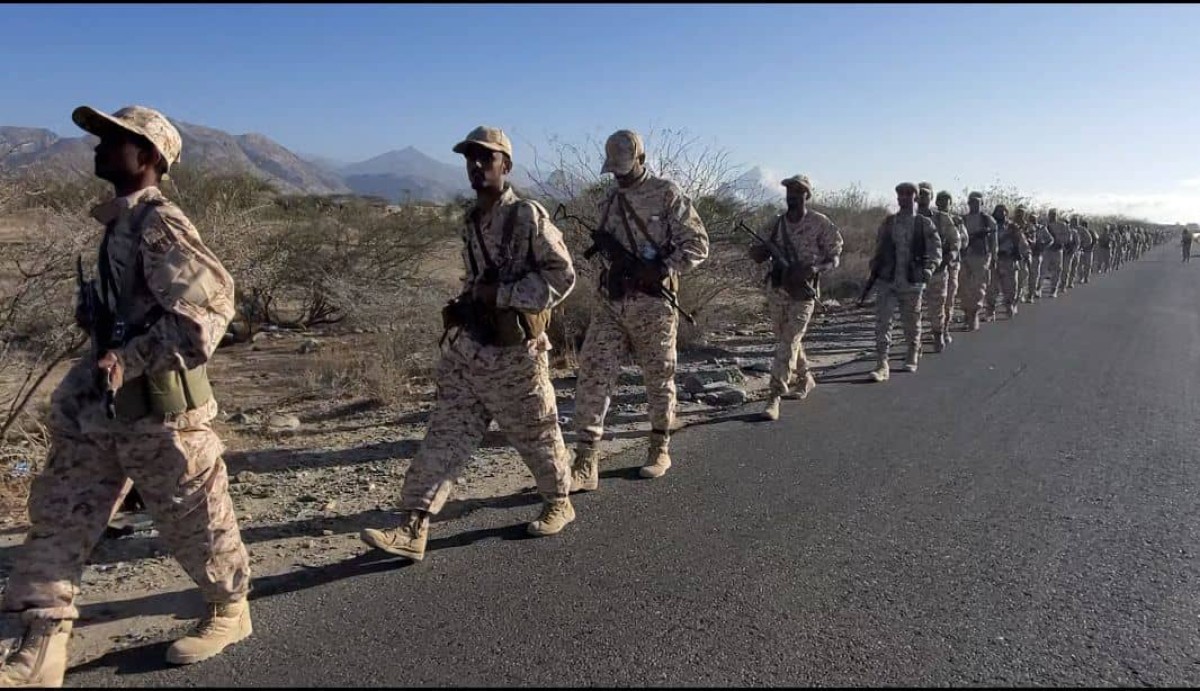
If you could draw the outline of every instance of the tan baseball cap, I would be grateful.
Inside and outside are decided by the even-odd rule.
[[[513,152],[510,140],[501,129],[484,126],[479,126],[474,129],[460,142],[453,147],[453,153],[464,154],[469,145],[475,144],[491,150],[505,153],[511,160]]]
[[[933,187],[930,182],[924,181],[918,184],[918,192],[923,191],[927,191],[931,194],[935,193]]]
[[[182,145],[181,135],[162,113],[156,110],[141,106],[134,105],[122,108],[110,116],[89,106],[82,106],[75,109],[72,114],[73,121],[82,129],[98,137],[102,137],[118,129],[144,137],[157,149],[169,168],[180,161]]]
[[[976,191],[972,191],[968,196],[968,200],[977,199],[982,201],[983,197],[983,193]]]
[[[897,193],[905,191],[910,191],[915,194],[918,193],[918,187],[914,183],[910,182],[901,182],[894,188]]]
[[[601,169],[601,173],[611,173],[615,175],[625,175],[631,172],[637,159],[645,153],[644,144],[640,135],[630,130],[619,130],[611,135],[606,142],[605,149],[606,157]]]
[[[786,188],[793,187],[798,187],[804,189],[807,193],[808,197],[812,197],[813,189],[810,179],[804,175],[796,175],[783,180],[779,183]]]

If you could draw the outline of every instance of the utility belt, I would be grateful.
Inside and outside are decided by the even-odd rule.
[[[820,290],[820,275],[807,266],[799,265],[792,265],[786,270],[776,264],[769,273],[769,282],[773,289],[783,289],[791,299],[801,301],[810,301],[818,298]]]
[[[486,346],[511,347],[538,339],[546,331],[552,314],[552,310],[543,310],[532,314],[510,308],[493,308],[465,296],[460,296],[443,308],[443,322],[444,334],[455,328],[460,328],[470,335],[474,341]]]
[[[206,364],[185,371],[173,370],[139,376],[123,383],[115,396],[116,418],[122,422],[131,423],[152,415],[156,417],[180,414],[201,408],[212,400],[213,392],[206,371]]]
[[[637,279],[637,265],[632,261],[622,257],[610,264],[601,277],[600,284],[606,297],[610,300],[615,302],[620,301],[633,294],[639,293],[654,297],[661,297],[660,290],[664,290],[673,295],[678,295],[679,281],[678,275],[668,272],[659,285],[648,285]]]

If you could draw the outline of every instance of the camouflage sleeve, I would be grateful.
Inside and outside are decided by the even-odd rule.
[[[844,248],[844,239],[837,225],[830,220],[825,223],[820,245],[822,252],[822,258],[818,266],[828,268],[835,268],[838,264]]]
[[[938,215],[939,233],[941,237],[944,251],[957,252],[961,249],[961,236],[951,217],[947,214]]]
[[[931,274],[938,268],[942,259],[942,248],[940,235],[931,219],[917,214],[916,218],[921,225],[920,230],[925,236],[926,254],[923,268],[927,274]]]
[[[994,255],[998,252],[998,227],[995,219],[985,214],[983,217],[985,221],[986,227],[989,232],[988,239],[988,252]]]
[[[666,266],[677,273],[682,274],[694,269],[707,259],[709,252],[709,241],[706,229],[691,200],[676,187],[672,186],[667,198],[667,213],[671,239],[675,250],[663,260]]]
[[[871,270],[875,271],[877,267],[882,266],[884,247],[884,240],[888,227],[888,221],[886,217],[880,224],[876,232],[875,248],[870,262]]]
[[[576,275],[572,261],[561,232],[540,206],[523,202],[518,212],[518,226],[529,230],[516,236],[529,239],[513,251],[522,253],[514,256],[529,256],[525,254],[531,246],[534,265],[525,267],[527,271],[524,276],[513,282],[501,283],[497,295],[497,307],[510,308],[526,312],[536,312],[553,308],[564,300],[575,287]]]
[[[140,247],[146,289],[166,312],[147,332],[131,339],[118,353],[127,379],[177,366],[180,357],[186,368],[191,369],[206,363],[215,351],[235,313],[234,280],[216,257],[202,241],[198,233],[180,209],[170,204],[158,207],[147,216]]]

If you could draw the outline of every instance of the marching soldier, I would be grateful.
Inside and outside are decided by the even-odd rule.
[[[1065,284],[1066,278],[1064,273],[1067,269],[1066,264],[1067,260],[1066,249],[1074,244],[1075,238],[1074,233],[1068,225],[1059,219],[1057,209],[1050,209],[1048,213],[1047,228],[1053,238],[1054,244],[1045,255],[1046,263],[1046,274],[1050,280],[1051,298],[1056,298],[1060,292],[1061,286]]]
[[[1064,246],[1063,266],[1059,289],[1063,292],[1074,288],[1080,257],[1080,251],[1083,235],[1078,216],[1071,216],[1069,226],[1071,239],[1068,244]]]
[[[963,256],[964,270],[960,281],[959,295],[967,324],[969,330],[976,331],[980,329],[979,313],[983,308],[988,286],[989,273],[995,257],[997,240],[996,235],[996,223],[992,217],[981,212],[983,195],[979,192],[971,192],[968,197],[969,213],[962,219],[970,237],[968,249]]]
[[[812,196],[812,185],[806,176],[798,175],[780,182],[786,188],[787,211],[779,216],[762,235],[783,254],[782,261],[774,261],[768,248],[760,244],[753,245],[750,251],[751,258],[757,263],[773,260],[769,277],[768,307],[778,340],[771,375],[769,397],[762,416],[768,420],[778,420],[780,399],[790,394],[803,400],[815,386],[815,379],[809,370],[802,343],[819,297],[819,275],[838,266],[843,246],[843,239],[837,227],[827,216],[806,207],[806,200]],[[795,392],[788,391],[793,373],[803,382]]]
[[[1080,221],[1079,235],[1080,233],[1080,241],[1078,278],[1079,282],[1085,284],[1090,282],[1095,249],[1098,237],[1089,227],[1086,219]]]
[[[947,297],[944,304],[944,316],[943,320],[947,327],[943,334],[943,349],[952,343],[952,337],[949,328],[953,315],[953,310],[956,299],[959,294],[960,274],[963,253],[969,245],[969,237],[961,217],[949,211],[949,206],[952,201],[952,196],[948,191],[942,190],[937,195],[935,202],[938,210],[949,215],[959,235],[958,250],[946,266],[946,287]]]
[[[401,496],[405,517],[400,526],[390,530],[365,529],[359,537],[371,547],[415,561],[424,559],[430,518],[441,511],[458,477],[494,418],[531,471],[544,504],[540,516],[526,528],[534,536],[556,535],[576,518],[569,496],[570,484],[567,452],[558,422],[558,412],[548,364],[549,339],[545,332],[552,311],[575,287],[576,273],[560,231],[540,203],[518,197],[506,179],[513,167],[511,142],[502,130],[480,126],[452,148],[465,158],[468,177],[477,197],[462,228],[463,258],[467,273],[460,296],[445,308],[442,352],[437,371],[437,404],[429,419],[426,436],[405,477]]]
[[[915,212],[915,201],[919,190],[912,182],[902,182],[896,188],[899,211],[886,217],[878,228],[874,255],[871,261],[871,275],[877,292],[876,323],[877,367],[869,374],[876,383],[886,381],[890,378],[889,355],[891,340],[891,328],[897,306],[899,310],[907,349],[904,368],[908,372],[917,372],[921,345],[921,301],[926,286],[941,262],[942,246],[941,238],[930,219]]]
[[[1015,317],[1018,312],[1018,265],[1028,260],[1031,252],[1024,234],[1024,206],[1018,206],[1015,219],[1011,223],[1007,219],[1007,207],[999,203],[995,208],[992,215],[997,225],[997,249],[993,283],[989,294],[990,312],[991,320],[995,320],[1001,302],[1006,302],[1009,309],[1010,318]]]
[[[201,591],[209,609],[197,627],[167,649],[167,662],[184,665],[210,658],[252,633],[247,597],[250,581],[249,559],[238,529],[223,459],[224,445],[210,425],[219,410],[205,370],[235,312],[233,279],[203,241],[183,211],[157,188],[180,157],[181,139],[175,127],[158,111],[134,105],[109,115],[85,106],[74,110],[73,122],[101,140],[95,149],[95,175],[113,185],[116,197],[94,208],[91,215],[106,227],[97,263],[99,281],[82,285],[75,321],[91,335],[91,353],[77,360],[52,396],[49,424],[51,447],[45,468],[33,483],[28,506],[31,528],[9,579],[3,603],[7,632],[0,643],[0,686],[61,686],[68,661],[67,643],[78,615],[75,589],[88,558],[125,493],[135,482],[162,539]]]
[[[932,220],[941,240],[942,258],[926,290],[925,297],[927,312],[933,338],[933,349],[935,353],[941,353],[950,341],[947,330],[953,305],[953,294],[950,290],[950,276],[952,264],[956,280],[957,276],[961,239],[959,229],[951,215],[939,209],[930,208],[930,204],[933,199],[933,188],[929,182],[921,182],[918,186],[918,206],[917,213]]]
[[[572,469],[572,489],[593,490],[598,487],[598,450],[610,401],[609,394],[617,379],[622,355],[631,350],[642,369],[647,393],[651,431],[647,459],[639,474],[647,479],[661,477],[671,465],[668,447],[676,406],[675,371],[677,359],[676,344],[679,315],[665,295],[678,295],[679,276],[698,267],[709,254],[708,234],[690,199],[674,182],[652,175],[646,167],[643,139],[635,132],[620,129],[608,138],[602,173],[614,174],[617,184],[600,204],[601,219],[597,231],[609,241],[608,265],[601,279],[601,294],[580,353],[575,418],[578,440],[575,460]]]

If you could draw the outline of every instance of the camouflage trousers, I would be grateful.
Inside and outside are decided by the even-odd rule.
[[[920,354],[922,302],[925,286],[905,286],[900,288],[893,284],[882,284],[877,293],[876,314],[876,335],[877,357],[880,362],[887,360],[892,340],[891,331],[897,306],[899,309],[905,344],[908,351]]]
[[[1031,298],[1041,296],[1041,289],[1043,265],[1043,254],[1039,253],[1031,254],[1028,271],[1028,282],[1027,295]]]
[[[1065,269],[1063,251],[1060,249],[1053,249],[1045,251],[1045,269],[1044,276],[1048,281],[1051,296],[1057,296],[1060,291],[1060,285],[1062,281]]]
[[[209,603],[225,603],[245,598],[250,584],[249,558],[239,532],[223,460],[224,445],[209,424],[218,411],[215,399],[202,407],[167,420],[148,418],[132,423],[107,420],[93,381],[94,361],[87,356],[77,362],[53,394],[49,421],[50,449],[45,468],[33,481],[28,507],[31,527],[8,581],[2,610],[26,613],[30,618],[75,619],[79,616],[75,603],[84,566],[125,494],[135,483],[163,541]]]
[[[954,294],[951,290],[952,271],[954,283],[957,283],[957,274],[959,268],[957,264],[948,265],[933,275],[925,290],[924,299],[926,316],[930,324],[930,329],[933,334],[939,334],[945,332],[949,323],[953,305],[953,298]]]
[[[1107,273],[1111,268],[1112,254],[1110,249],[1102,247],[1098,247],[1095,251],[1095,268],[1098,274],[1102,274]]]
[[[1025,299],[1027,296],[1030,269],[1028,261],[1018,261],[1016,268],[1016,300],[1019,302]]]
[[[436,372],[437,397],[434,409],[429,418],[426,435],[406,475],[402,491],[402,509],[439,513],[493,418],[534,476],[538,492],[545,498],[566,497],[570,490],[569,464],[559,422],[556,398],[548,363],[549,340],[544,334],[538,341],[511,347],[484,346],[462,332],[445,344]]]
[[[957,260],[952,263],[948,264],[945,270],[946,276],[946,289],[947,295],[944,308],[945,312],[944,323],[948,329],[953,316],[953,310],[958,295],[960,279],[961,265],[961,260]]]
[[[784,292],[773,290],[768,294],[768,311],[771,317],[777,338],[775,354],[771,372],[770,391],[771,395],[788,395],[793,375],[803,379],[808,373],[808,364],[804,351],[802,341],[809,325],[815,309],[815,300],[792,300]]]
[[[1077,270],[1077,280],[1082,283],[1089,280],[1092,272],[1094,254],[1094,250],[1087,250],[1079,252],[1079,258]]]
[[[963,268],[960,279],[959,294],[960,303],[968,322],[983,308],[988,286],[991,261],[990,255],[982,255],[968,254],[963,257]]]
[[[1190,261],[1191,249],[1191,243],[1182,244],[1182,260],[1186,262]]]
[[[1018,291],[1019,281],[1018,283],[1019,260],[1015,257],[997,256],[991,272],[991,278],[989,282],[988,305],[989,310],[993,313],[1002,305],[1011,307],[1019,301]]]
[[[1078,252],[1074,252],[1068,253],[1064,252],[1059,274],[1060,274],[1058,288],[1060,292],[1067,288],[1073,288],[1075,281],[1075,273],[1077,270],[1079,258]]]
[[[642,370],[652,430],[668,437],[673,426],[676,401],[675,373],[677,358],[676,347],[678,320],[675,310],[663,299],[637,294],[620,301],[611,301],[602,296],[598,298],[579,358],[579,370],[576,397],[575,419],[579,445],[596,445],[603,436],[604,423],[610,404],[610,394],[617,381],[623,357],[630,352]]]

